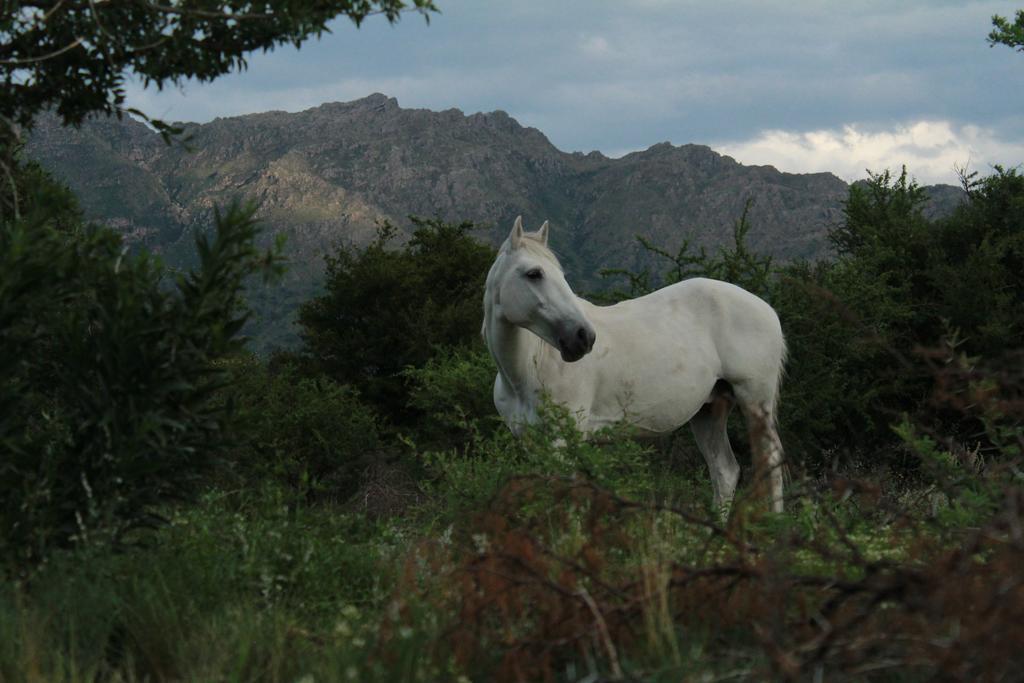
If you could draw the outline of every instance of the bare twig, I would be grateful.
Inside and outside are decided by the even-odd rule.
[[[610,636],[607,626],[598,606],[585,588],[580,588],[577,594],[581,597],[593,614],[603,644],[606,650],[612,670],[614,678],[620,681],[623,677],[623,673],[619,663],[617,650]]]
[[[47,54],[34,57],[7,59],[0,60],[0,64],[15,66],[36,63],[57,57],[69,51],[82,44],[83,38],[76,38],[73,42],[64,47]]]

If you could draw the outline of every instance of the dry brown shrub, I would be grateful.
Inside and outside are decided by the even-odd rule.
[[[880,679],[896,670],[915,679],[1010,681],[1024,668],[1024,545],[1021,514],[1024,493],[1008,487],[1001,513],[953,547],[924,533],[901,560],[869,560],[842,546],[787,537],[764,549],[742,540],[750,535],[734,523],[727,529],[682,509],[635,503],[580,479],[535,476],[516,479],[474,520],[462,542],[424,544],[412,555],[400,590],[403,606],[417,602],[449,617],[436,656],[453,658],[461,670],[484,673],[495,681],[560,681],[569,663],[601,672],[606,680],[638,680],[658,669],[721,671],[740,680],[851,680]],[[692,551],[693,562],[660,559],[643,547],[640,531],[657,515],[674,515],[687,532],[705,537],[705,547]],[[681,646],[689,638],[702,642],[702,662],[685,662]],[[820,572],[792,559],[800,552],[822,562]],[[556,530],[574,529],[577,539],[568,545]]]

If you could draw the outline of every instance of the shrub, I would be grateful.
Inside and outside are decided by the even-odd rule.
[[[922,458],[923,495],[943,497],[924,507],[881,495],[879,482],[845,478],[794,502],[786,515],[765,515],[741,495],[728,524],[721,524],[698,505],[649,500],[650,480],[631,494],[621,475],[605,468],[556,416],[527,435],[520,474],[502,479],[438,539],[429,539],[409,552],[394,595],[405,632],[438,633],[423,651],[439,666],[445,663],[474,679],[500,680],[663,680],[730,678],[741,680],[1001,680],[1013,677],[1022,664],[1020,612],[1024,607],[1023,477],[1014,462],[1024,446],[1024,383],[1019,354],[984,367],[944,350],[932,353],[932,399],[954,410],[982,414],[998,445],[997,460],[986,465],[972,453],[947,449],[956,442],[903,423],[898,434],[913,455]],[[400,644],[401,626],[382,631],[381,653]],[[557,438],[565,439],[564,451],[552,448]],[[423,613],[434,615],[426,628]]]
[[[847,415],[860,414],[848,429],[837,423],[831,441],[875,449],[893,444],[895,438],[889,427],[907,413],[920,420],[923,412],[935,411],[926,403],[934,373],[919,353],[919,349],[935,347],[945,339],[956,339],[959,353],[995,359],[1019,345],[1024,332],[1024,177],[998,168],[994,174],[981,180],[964,178],[967,200],[948,217],[931,222],[922,215],[923,192],[905,176],[872,175],[866,185],[853,185],[846,206],[846,221],[832,233],[840,257],[820,270],[817,284],[834,303],[822,330],[808,329],[806,348],[823,340],[825,330],[834,330],[833,374],[843,385],[820,386],[836,396]],[[969,414],[945,412],[947,432],[960,438],[979,432],[980,426]],[[800,373],[799,358],[794,353],[793,374]],[[846,323],[827,324],[839,315]],[[846,328],[846,342],[841,341],[842,328]]]
[[[480,345],[469,347],[442,349],[421,367],[409,367],[404,374],[409,386],[410,405],[424,417],[416,423],[416,437],[418,442],[432,448],[447,448],[463,446],[475,434],[486,436],[504,425],[494,406],[493,389],[497,368],[488,350]]]
[[[326,377],[305,378],[292,366],[286,364],[271,368],[252,357],[231,360],[229,367],[233,382],[227,393],[236,401],[238,443],[231,451],[230,458],[234,471],[253,487],[267,480],[275,480],[303,498],[345,499],[355,492],[367,467],[381,455],[378,420],[352,387],[341,385]]]
[[[217,217],[215,234],[195,237],[201,265],[168,284],[165,270],[149,255],[127,256],[119,238],[107,229],[68,228],[46,200],[47,192],[41,191],[18,219],[5,218],[0,225],[0,515],[0,555],[9,567],[31,568],[54,548],[86,544],[124,543],[130,532],[160,523],[159,505],[186,496],[225,440],[228,409],[210,399],[226,378],[213,362],[240,348],[239,330],[246,318],[240,295],[244,278],[276,267],[276,255],[259,253],[252,244],[258,232],[250,210],[236,207]]]
[[[518,438],[503,427],[486,436],[476,432],[458,448],[427,450],[420,453],[435,500],[444,515],[460,516],[466,509],[478,509],[499,493],[508,482],[522,476],[554,474],[569,477],[581,474],[626,495],[657,488],[659,484],[652,475],[650,447],[630,438],[627,426],[603,429],[595,440],[585,439],[576,426],[575,420],[564,407],[545,402],[542,406],[538,422],[528,428]]]
[[[470,237],[473,223],[448,224],[441,221],[412,218],[415,228],[407,245],[397,247],[398,230],[389,223],[381,226],[377,240],[361,252],[344,246],[327,258],[326,294],[302,305],[299,314],[306,364],[343,384],[352,384],[381,415],[403,424],[412,418],[403,372],[408,367],[422,367],[439,348],[473,344],[479,337],[482,298],[486,274],[495,254],[493,250]]]

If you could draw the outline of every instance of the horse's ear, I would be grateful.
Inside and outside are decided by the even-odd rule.
[[[514,225],[509,237],[510,246],[515,250],[521,246],[524,234],[522,220],[521,216],[518,216],[515,221]]]
[[[549,222],[545,221],[537,232],[536,235],[539,240],[546,246],[548,245],[549,229]]]

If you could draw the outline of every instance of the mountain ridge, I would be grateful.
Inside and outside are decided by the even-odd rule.
[[[523,215],[529,228],[549,219],[554,247],[562,256],[571,283],[583,289],[596,287],[602,267],[638,269],[653,263],[634,238],[638,233],[672,251],[688,238],[695,247],[715,248],[732,239],[732,227],[750,200],[751,247],[783,259],[820,257],[827,253],[827,229],[839,221],[849,185],[831,173],[791,174],[766,166],[746,166],[703,145],[660,143],[613,159],[599,152],[563,152],[538,129],[524,126],[504,111],[466,114],[455,108],[439,111],[401,108],[395,98],[378,93],[354,101],[326,103],[297,113],[274,111],[182,124],[182,141],[166,146],[159,135],[137,120],[89,120],[78,130],[61,127],[52,116],[39,119],[26,151],[78,193],[87,217],[116,227],[128,241],[162,253],[171,264],[187,263],[192,249],[191,232],[209,225],[214,208],[237,199],[255,201],[268,233],[285,232],[293,265],[287,285],[296,301],[317,288],[324,256],[340,243],[362,246],[375,237],[378,222],[389,221],[406,231],[408,214],[484,224],[480,238],[497,245],[517,215]],[[949,189],[933,190],[940,213],[956,201]]]

